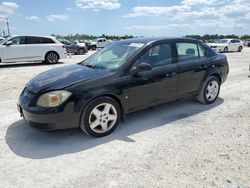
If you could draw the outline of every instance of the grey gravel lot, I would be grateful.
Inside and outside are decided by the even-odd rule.
[[[48,69],[78,62],[84,59],[88,55],[78,56],[73,56],[56,65],[44,65],[40,63],[29,63],[0,65],[0,187],[6,188],[11,187],[77,187],[81,188],[90,187],[178,187],[235,187],[246,188],[250,187],[250,77],[249,79],[250,48],[246,48],[240,53],[226,53],[230,66],[230,74],[226,83],[222,85],[220,97],[214,104],[206,106],[198,103],[194,100],[172,103],[128,115],[126,122],[120,124],[114,133],[104,138],[94,138],[86,136],[80,129],[50,132],[43,132],[30,127],[21,119],[16,108],[16,103],[19,95],[27,81],[39,73]],[[90,50],[89,54],[94,53]]]

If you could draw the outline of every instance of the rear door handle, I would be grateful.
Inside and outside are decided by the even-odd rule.
[[[168,73],[164,76],[168,77],[171,77],[177,74],[175,73],[177,72],[171,72],[169,73]]]

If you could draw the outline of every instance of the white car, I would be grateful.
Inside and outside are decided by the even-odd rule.
[[[111,43],[111,41],[106,39],[107,38],[98,38],[93,42],[91,44],[92,49],[100,48],[104,48],[106,46]]]
[[[56,63],[61,59],[65,59],[67,54],[65,46],[56,39],[52,37],[40,36],[14,36],[9,38],[8,38],[0,42],[0,61],[4,63],[13,62],[39,61],[43,61],[51,64]]]
[[[239,39],[222,39],[217,42],[215,43],[208,43],[208,44],[214,51],[219,52],[226,52],[224,53],[231,51],[236,51],[241,52],[243,48],[244,45],[243,44]]]

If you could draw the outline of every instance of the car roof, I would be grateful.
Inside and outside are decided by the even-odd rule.
[[[54,39],[57,38],[52,36],[38,35],[12,35],[11,38],[14,37],[20,36],[23,37],[42,37]]]
[[[168,40],[180,40],[195,41],[201,41],[199,40],[190,38],[178,37],[142,37],[138,38],[127,39],[121,40],[117,42],[124,43],[122,42],[127,43],[139,43],[148,44],[154,42]]]

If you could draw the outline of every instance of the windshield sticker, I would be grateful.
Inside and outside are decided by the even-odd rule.
[[[142,43],[132,43],[128,46],[133,47],[135,47],[140,48],[145,45]]]

